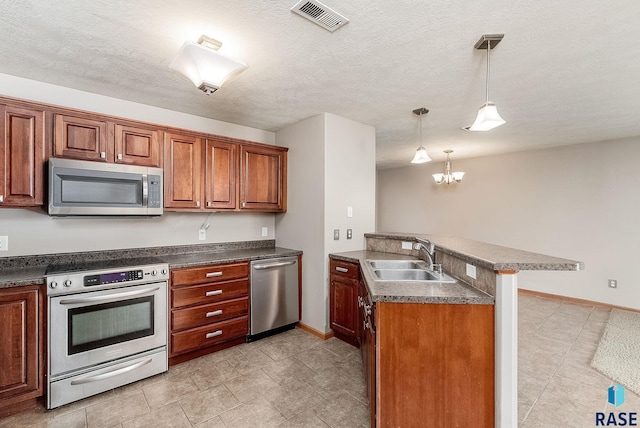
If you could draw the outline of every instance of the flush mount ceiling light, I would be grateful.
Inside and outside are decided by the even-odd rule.
[[[246,64],[226,56],[217,51],[222,46],[221,42],[203,35],[196,43],[188,41],[181,47],[170,66],[170,68],[180,72],[190,79],[196,87],[204,92],[208,95],[214,92],[222,86],[224,82],[248,68]]]
[[[446,163],[445,173],[438,173],[432,175],[437,185],[438,184],[444,183],[449,184],[454,182],[457,183],[461,182],[465,172],[451,172],[451,167],[450,154],[454,150],[446,150],[443,152],[447,154]]]
[[[428,114],[429,110],[423,107],[413,110],[413,114],[420,116],[420,145],[415,154],[413,160],[412,158],[411,163],[419,164],[431,161],[431,159],[428,155],[426,150],[423,146],[422,131],[422,116]]]
[[[476,49],[487,49],[487,55],[486,89],[486,102],[482,105],[474,122],[471,126],[462,128],[469,131],[487,131],[492,129],[505,123],[498,113],[496,105],[489,101],[490,58],[490,52],[503,38],[505,34],[484,34],[473,47]]]

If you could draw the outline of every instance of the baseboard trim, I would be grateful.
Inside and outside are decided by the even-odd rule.
[[[546,298],[552,299],[561,300],[573,303],[586,305],[597,306],[610,309],[612,308],[635,312],[640,313],[640,309],[636,309],[622,306],[613,305],[605,303],[583,299],[581,299],[565,296],[531,290],[523,289],[518,289],[519,294],[526,294]]]
[[[311,334],[324,340],[326,340],[334,336],[333,330],[327,333],[323,333],[299,321],[298,326],[299,328]]]

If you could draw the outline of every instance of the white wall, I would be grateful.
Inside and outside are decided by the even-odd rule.
[[[460,160],[452,159],[453,169],[467,172],[462,183],[448,186],[434,184],[430,174],[444,171],[443,163],[432,163],[378,171],[377,198],[377,231],[388,231],[451,234],[510,247],[586,262],[586,270],[581,272],[521,272],[518,278],[520,288],[640,309],[640,278],[634,268],[640,249],[640,141],[638,138],[513,153],[495,156]],[[609,278],[618,279],[618,289],[609,289],[606,284]]]
[[[325,212],[324,211],[324,167],[325,157],[324,148],[325,124],[324,115],[318,115],[297,123],[278,132],[276,137],[279,146],[289,147],[288,158],[288,202],[287,213],[276,215],[276,222],[278,245],[303,250],[302,309],[302,322],[324,333],[325,330],[325,314],[328,297],[327,291],[323,284],[325,252],[323,242]]]
[[[0,236],[9,236],[9,251],[0,253],[0,257],[63,252],[69,252],[104,249],[134,248],[144,246],[161,246],[268,239],[275,239],[275,222],[273,214],[230,213],[213,213],[206,241],[198,241],[198,230],[209,214],[191,213],[166,213],[160,218],[83,218],[51,219],[44,211],[19,209],[0,209]],[[0,73],[0,95],[79,109],[158,124],[271,144],[275,143],[275,133],[117,99],[6,75]],[[268,227],[268,237],[262,237],[260,229],[264,226]]]
[[[330,331],[329,320],[328,253],[364,249],[364,233],[375,230],[375,128],[325,112],[277,132],[276,139],[278,145],[289,147],[289,204],[287,213],[277,215],[276,222],[278,245],[303,249],[303,323],[321,332]],[[353,240],[346,240],[346,228],[353,228]],[[333,231],[340,228],[340,241],[333,241]],[[347,218],[347,206],[353,206],[353,218]]]

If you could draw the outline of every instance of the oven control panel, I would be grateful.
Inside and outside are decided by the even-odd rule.
[[[47,277],[47,285],[48,295],[55,295],[76,293],[86,291],[100,289],[104,289],[162,281],[167,281],[169,277],[169,269],[167,264],[155,264],[144,266],[129,267],[118,269],[111,269],[84,271],[79,271],[64,273],[60,273]]]

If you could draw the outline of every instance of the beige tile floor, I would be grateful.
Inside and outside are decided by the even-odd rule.
[[[120,427],[218,427],[222,428],[261,427],[368,427],[368,409],[359,350],[334,338],[324,342],[298,328],[266,339],[232,348],[172,367],[167,373],[50,411],[36,410],[0,420],[0,427]],[[607,388],[613,383],[588,366],[608,318],[609,309],[520,293],[519,309],[519,411],[520,427],[529,428],[552,427],[595,427],[595,411],[614,411],[606,402]],[[640,398],[627,390],[626,402],[619,411],[640,411]]]

